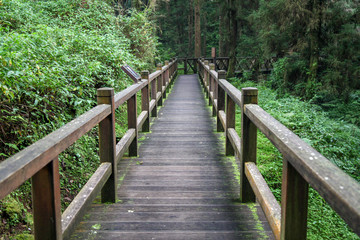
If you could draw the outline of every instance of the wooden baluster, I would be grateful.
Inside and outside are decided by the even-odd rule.
[[[158,106],[162,106],[163,99],[162,94],[162,85],[163,81],[162,79],[162,75],[161,73],[159,77],[158,75],[157,82],[157,92],[161,94],[159,95],[161,95],[159,100],[158,102]],[[157,71],[161,71],[162,69],[162,65],[159,63],[157,66]]]
[[[169,67],[165,72],[165,86],[167,87],[166,90],[167,91],[168,91],[168,87],[170,84],[170,76],[169,78],[170,68],[172,67]],[[168,66],[169,66],[169,61],[165,61],[165,65]]]
[[[116,203],[117,177],[117,165],[115,160],[116,150],[115,122],[114,96],[114,88],[101,88],[97,90],[97,99],[98,105],[103,104],[107,104],[111,105],[112,113],[99,123],[99,146],[100,162],[110,162],[112,165],[112,173],[102,189],[101,194],[101,200],[103,203],[108,202]]]
[[[151,117],[157,117],[157,107],[158,105],[156,99],[157,92],[156,83],[157,83],[156,79],[153,79],[151,82],[151,100],[155,100],[155,103],[154,107],[151,112]]]
[[[209,64],[208,60],[205,60],[204,62],[205,66],[204,71],[205,71],[204,76],[205,92],[206,98],[210,98],[209,95],[209,74],[207,70],[206,66],[210,65]]]
[[[298,240],[306,239],[307,225],[308,197],[308,184],[292,165],[286,160],[284,156],[283,163],[282,190],[281,203],[281,240],[291,239]]]
[[[135,93],[131,98],[128,99],[127,103],[128,123],[128,127],[129,129],[134,128],[135,130],[136,135],[129,147],[129,156],[137,156],[138,146],[138,138],[137,119],[137,97]]]
[[[258,104],[258,88],[248,88],[243,88],[241,98],[241,143],[240,166],[240,198],[242,202],[255,202],[255,195],[245,174],[245,162],[252,162],[256,163],[257,136],[257,129],[255,125],[251,121],[244,113],[244,106],[247,104]]]
[[[185,58],[184,61],[184,74],[186,75],[188,73],[187,68],[187,58]]]
[[[226,95],[226,130],[225,128],[226,141],[225,152],[226,156],[233,156],[234,154],[234,149],[228,136],[228,129],[231,128],[235,128],[235,112],[236,114],[235,107],[235,103],[227,93]]]
[[[141,73],[141,77],[142,79],[147,81],[148,82],[146,86],[142,89],[142,97],[141,95],[142,103],[142,111],[147,111],[147,117],[142,127],[142,132],[149,132],[150,130],[150,114],[149,95],[149,71],[142,71]]]
[[[62,239],[61,208],[60,190],[59,171],[59,165],[58,158],[55,158],[32,177],[32,197],[33,207],[34,229],[35,240],[47,240],[49,239],[54,240],[58,240]]]
[[[212,78],[211,76],[211,83],[213,96],[212,103],[215,103],[215,101],[217,98],[217,83],[218,83],[213,76]],[[215,104],[213,104],[213,107],[212,116],[215,117],[217,112],[216,111]],[[210,66],[210,70],[215,71],[215,64],[211,63]]]
[[[225,109],[225,91],[222,89],[223,88],[218,86],[217,94],[218,98],[218,103],[217,101],[218,106],[217,115],[217,131],[219,132],[223,132],[224,130],[224,128],[221,122],[219,114],[219,111],[224,111]],[[221,69],[218,73],[218,79],[220,82],[220,79],[226,79],[226,71],[222,70]]]
[[[163,71],[161,77],[162,75],[161,79],[162,77],[162,90],[164,86],[165,87],[165,91],[162,93],[163,99],[166,99],[167,95],[166,88],[166,71]]]

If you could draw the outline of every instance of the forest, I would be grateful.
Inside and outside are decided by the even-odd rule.
[[[360,4],[359,0],[197,0],[104,0],[50,0],[46,1],[28,0],[0,0],[0,162],[13,155],[96,105],[96,89],[102,87],[113,87],[117,92],[131,86],[132,82],[119,67],[125,63],[131,65],[136,71],[156,69],[156,64],[174,57],[183,58],[211,57],[211,48],[216,48],[217,57],[230,57],[227,78],[238,88],[253,86],[259,89],[259,105],[360,183]],[[99,161],[97,154],[88,153],[98,151],[96,129],[82,138],[59,156],[60,166],[62,205],[64,210],[93,173]],[[32,239],[31,184],[27,182],[0,202],[0,239]],[[360,239],[312,188],[309,201],[308,239]],[[281,192],[281,155],[263,135],[259,133],[258,163],[261,171],[279,202]],[[236,59],[245,57],[257,59],[252,70],[235,77]],[[126,131],[126,109],[121,109],[117,111],[116,130],[120,135]],[[266,75],[258,74],[263,61],[275,59],[271,73]]]

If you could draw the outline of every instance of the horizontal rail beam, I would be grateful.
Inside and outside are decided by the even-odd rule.
[[[145,80],[143,80],[133,85],[118,93],[114,96],[114,106],[116,110],[118,108],[135,94],[148,84],[149,83]]]
[[[254,104],[245,105],[245,113],[251,120],[265,135],[295,168],[299,173],[329,204],[349,225],[359,236],[360,234],[360,202],[360,185],[352,178],[297,136],[260,107]]]
[[[228,137],[233,147],[238,153],[240,156],[241,152],[241,140],[239,136],[234,128],[229,128],[227,132]]]
[[[87,208],[93,201],[99,193],[107,180],[110,177],[112,168],[111,163],[102,163],[92,176],[77,195],[66,209],[62,215],[62,230],[63,238],[66,239],[71,235],[76,226],[81,220]]]
[[[256,196],[259,203],[263,210],[273,232],[276,238],[276,239],[280,239],[281,221],[281,208],[279,204],[276,200],[270,189],[258,169],[255,163],[251,162],[245,162],[245,174],[250,183],[251,186]]]
[[[136,131],[134,128],[130,128],[132,129],[129,129],[117,144],[116,147],[116,155],[115,160],[116,158],[116,163],[118,163],[122,157],[125,152],[128,148],[136,136]]]
[[[14,190],[45,166],[83,135],[89,131],[111,113],[111,105],[100,105],[95,107],[53,132],[6,160],[0,164],[0,199],[1,199]]]
[[[219,82],[219,84],[222,88],[233,100],[238,106],[241,106],[241,91],[235,87],[230,83],[224,79],[220,79]]]

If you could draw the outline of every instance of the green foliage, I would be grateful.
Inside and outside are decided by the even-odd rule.
[[[330,118],[328,113],[323,111],[319,106],[301,100],[295,97],[280,94],[276,91],[270,89],[261,84],[237,80],[232,82],[237,88],[248,87],[257,87],[259,90],[259,105],[278,120],[348,174],[360,183],[360,164],[359,160],[360,144],[360,129],[354,125],[346,123],[341,120],[334,120]],[[356,234],[352,233],[348,226],[344,222],[319,195],[315,190],[310,189],[309,196],[308,239],[359,239]],[[258,136],[258,151],[257,164],[261,172],[277,200],[281,200],[282,158],[280,153],[264,135],[260,133]]]
[[[133,83],[119,67],[126,62],[137,71],[153,68],[156,54],[157,41],[154,24],[150,19],[150,11],[131,11],[124,15],[115,16],[112,2],[95,0],[91,1],[73,0],[46,1],[4,0],[0,3],[0,150],[0,161],[18,152],[96,105],[96,89],[102,87],[112,87],[118,92]],[[99,164],[96,127],[59,156],[61,183],[62,204],[63,210],[93,173]],[[18,213],[8,211],[7,207],[12,206],[10,202],[2,200],[0,209],[7,212],[5,217],[12,228],[18,223],[31,225],[30,218],[20,218]],[[25,205],[26,210],[31,204],[30,183],[28,181],[14,193],[18,202]],[[120,138],[125,131],[126,126],[123,107],[116,112],[118,117],[116,128]],[[1,228],[0,233],[7,230]]]

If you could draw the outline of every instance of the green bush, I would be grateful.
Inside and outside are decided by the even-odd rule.
[[[132,11],[125,15],[116,16],[110,1],[55,0],[47,1],[3,0],[0,4],[0,143],[0,161],[23,149],[96,105],[96,89],[102,87],[113,87],[117,93],[133,83],[120,68],[124,63],[131,65],[136,71],[153,68],[156,55],[157,41],[154,24],[149,20],[152,13]],[[80,139],[72,146],[59,156],[61,181],[62,205],[65,208],[98,166],[97,130],[95,129]],[[30,183],[28,181],[14,193],[27,208],[31,204]],[[119,109],[116,129],[120,137],[126,127],[124,121],[123,112]],[[6,202],[0,201],[3,210],[7,207]],[[8,220],[13,216],[7,215]],[[12,226],[18,225],[14,221]]]
[[[360,130],[357,126],[347,123],[342,120],[337,120],[333,119],[317,105],[302,101],[298,98],[291,96],[279,94],[278,92],[266,87],[262,84],[258,84],[253,82],[244,82],[237,80],[231,82],[239,89],[252,86],[259,88],[259,105],[265,110],[296,134],[348,174],[360,183],[360,164],[359,160],[360,146]],[[344,221],[339,217],[316,191],[311,188],[309,192],[308,239],[359,239],[359,237],[351,231]],[[258,141],[257,162],[259,169],[272,191],[278,201],[281,200],[282,160],[282,155],[262,133],[258,133]],[[239,115],[236,119],[240,119]]]

